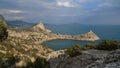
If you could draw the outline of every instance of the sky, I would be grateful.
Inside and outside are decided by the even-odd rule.
[[[89,24],[120,24],[120,0],[0,0],[0,14],[4,16],[6,20],[21,20],[33,23],[41,21],[45,23],[62,24],[72,23]]]

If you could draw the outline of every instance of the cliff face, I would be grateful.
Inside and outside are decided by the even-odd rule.
[[[43,23],[41,22],[38,23],[29,29],[36,32],[50,32],[52,31],[46,28],[45,27]]]
[[[91,30],[89,32],[83,35],[81,35],[85,37],[89,40],[87,41],[92,40],[90,41],[94,40],[93,41],[101,39]]]
[[[4,22],[4,18],[1,14],[0,16],[0,20],[3,20]]]

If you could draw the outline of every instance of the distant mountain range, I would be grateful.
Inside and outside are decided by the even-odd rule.
[[[16,20],[12,21],[6,21],[7,24],[10,29],[19,29],[17,30],[21,29],[25,29],[30,27],[34,25],[34,23],[30,23],[23,21],[19,20]]]
[[[0,16],[0,20],[4,20],[4,18],[1,14]]]
[[[30,23],[20,20],[15,20],[11,21],[6,21],[7,24],[10,29],[17,29],[18,30],[30,28],[37,25],[38,24],[39,24],[39,22],[37,23]],[[42,23],[44,24],[47,29],[48,27],[48,29],[52,27],[56,27],[56,25],[52,24]]]

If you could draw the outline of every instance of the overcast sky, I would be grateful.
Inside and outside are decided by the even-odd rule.
[[[90,24],[120,24],[120,0],[0,0],[0,14],[4,16],[6,20],[21,20],[29,22],[36,22],[41,21],[47,23],[73,23]]]

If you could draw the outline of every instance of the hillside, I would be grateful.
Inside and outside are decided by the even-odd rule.
[[[48,33],[52,31],[48,29],[47,29],[42,22],[40,22],[27,29],[28,30],[38,32],[48,32]]]
[[[117,65],[118,63],[119,64],[119,60],[117,61],[116,61],[119,57],[120,55],[119,50],[112,51],[108,52],[109,51],[93,50],[89,50],[83,51],[81,55],[75,57],[71,57],[65,53],[65,50],[55,51],[54,51],[51,49],[39,44],[41,43],[48,40],[57,39],[71,39],[76,40],[93,41],[101,39],[92,31],[88,32],[84,34],[78,35],[67,35],[57,34],[46,32],[45,33],[46,29],[43,24],[44,23],[38,23],[38,24],[31,27],[33,30],[34,31],[23,30],[19,31],[15,30],[12,30],[8,29],[8,38],[4,41],[0,43],[0,62],[2,63],[1,65],[8,67],[14,68],[19,67],[25,67],[33,64],[30,63],[34,63],[36,61],[37,57],[41,57],[46,59],[50,64],[50,67],[53,68],[79,68],[77,67],[83,68],[87,68],[94,67],[92,68],[99,67],[105,67],[109,68],[112,64],[117,64],[115,65],[112,65],[114,67],[118,67],[119,65]],[[111,58],[112,60],[111,56],[115,57],[114,58],[112,61]],[[108,59],[110,60],[105,60]],[[11,63],[12,62],[14,63]],[[77,63],[74,63],[75,62]]]
[[[109,68],[110,66],[117,67],[119,66],[119,60],[117,60],[120,56],[119,49],[117,50],[112,51],[108,51],[92,49],[84,50],[80,55],[73,57],[69,57],[71,56],[64,52],[67,50],[65,49],[66,50],[54,51],[51,49],[40,44],[42,43],[42,42],[55,39],[67,39],[76,40],[91,41],[95,41],[101,39],[92,31],[90,31],[84,34],[76,35],[67,35],[51,33],[44,25],[44,24],[40,22],[40,23],[37,24],[29,28],[29,31],[28,29],[24,30],[14,30],[8,29],[8,37],[5,41],[1,42],[0,43],[0,62],[1,62],[0,66],[2,66],[14,68],[25,67],[31,65],[33,65],[31,64],[37,61],[35,60],[39,57],[44,58],[50,63],[50,67],[53,68],[87,68],[94,67],[92,68],[98,67],[96,68],[100,67],[104,68],[105,67]],[[111,65],[111,64],[115,64],[116,65]],[[113,60],[112,58],[113,55]]]

